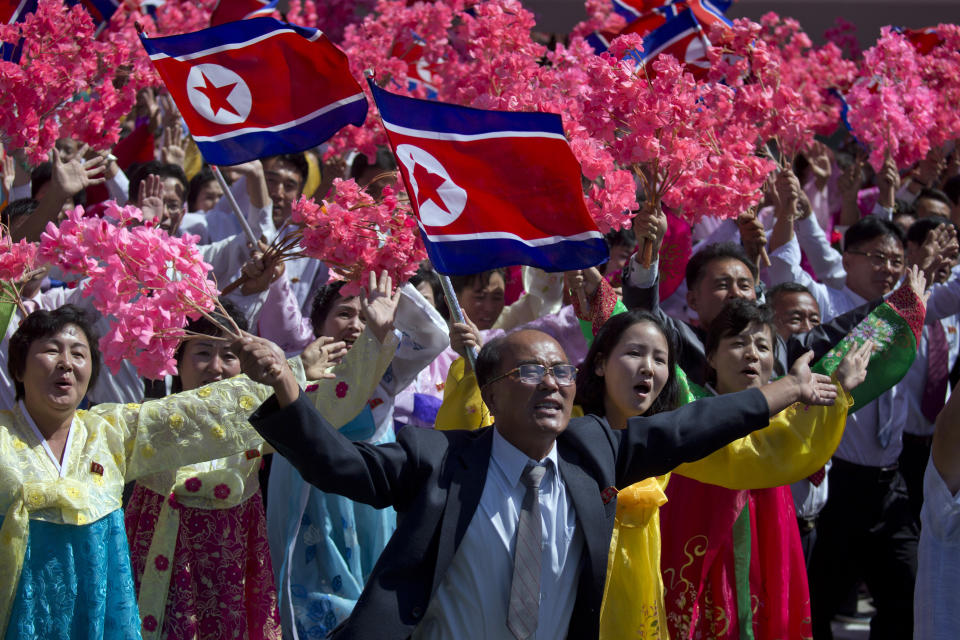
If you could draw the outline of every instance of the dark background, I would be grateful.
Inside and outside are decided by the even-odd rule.
[[[764,14],[770,11],[797,19],[815,43],[822,43],[824,31],[833,26],[836,18],[841,17],[857,26],[857,35],[862,47],[866,48],[876,40],[881,26],[895,25],[913,28],[932,26],[942,22],[949,23],[960,23],[960,0],[737,0],[728,12],[729,18],[748,17],[756,21]],[[585,17],[583,0],[521,0],[537,17],[538,29],[542,31],[564,33]]]

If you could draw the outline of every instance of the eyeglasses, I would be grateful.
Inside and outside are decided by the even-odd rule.
[[[574,365],[566,364],[558,364],[548,368],[541,364],[530,363],[519,366],[487,382],[484,386],[487,386],[506,377],[515,375],[520,382],[533,385],[539,384],[548,373],[552,375],[559,386],[571,386],[575,381],[577,370]]]
[[[864,256],[868,258],[874,267],[882,267],[888,263],[893,269],[900,269],[904,267],[904,260],[902,256],[890,255],[878,252],[863,252],[852,250],[847,250],[847,253]]]

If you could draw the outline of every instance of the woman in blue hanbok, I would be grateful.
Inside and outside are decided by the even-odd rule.
[[[260,318],[260,334],[293,353],[320,335],[347,342],[350,348],[342,362],[332,369],[335,396],[315,403],[327,419],[350,439],[378,444],[395,441],[393,410],[395,395],[410,384],[449,344],[446,324],[430,303],[410,284],[400,287],[392,332],[375,331],[365,323],[359,298],[339,295],[344,282],[328,284],[316,293],[310,318],[303,318],[282,277],[272,286]],[[396,514],[393,509],[378,510],[340,496],[327,494],[306,483],[287,461],[275,455],[270,474],[267,505],[267,525],[273,565],[276,575],[283,638],[298,640],[321,638],[350,614],[375,563],[395,528]],[[368,343],[380,346],[380,358],[360,354],[369,351]],[[379,286],[389,292],[389,278]],[[355,402],[362,397],[365,401],[361,411]]]

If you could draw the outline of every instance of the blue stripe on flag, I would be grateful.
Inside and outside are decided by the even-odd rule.
[[[560,240],[553,244],[532,246],[518,240],[504,239],[490,239],[432,242],[424,242],[431,262],[438,273],[449,275],[466,275],[485,270],[521,264],[532,265],[549,272],[557,272],[587,268],[606,262],[609,258],[608,248],[604,239],[599,237],[585,240]],[[607,256],[604,260],[599,256]]]
[[[142,42],[149,55],[164,54],[170,57],[180,57],[209,49],[214,41],[217,48],[242,43],[255,39],[260,40],[264,39],[276,31],[294,31],[308,39],[314,38],[318,30],[282,22],[268,16],[227,23],[195,32],[171,36],[152,38],[140,37]]]
[[[394,125],[420,130],[467,135],[510,131],[543,132],[564,135],[561,117],[557,114],[537,112],[513,112],[484,110],[399,96],[382,90],[374,82],[369,82],[376,103],[384,121]]]
[[[657,55],[670,44],[679,38],[685,36],[699,28],[699,24],[691,11],[687,9],[674,18],[669,20],[646,36],[643,41],[643,48],[642,57],[645,63]]]
[[[597,32],[593,32],[585,38],[586,42],[591,45],[595,52],[598,55],[607,51],[609,47],[609,44],[603,36]]]
[[[331,137],[344,126],[344,122],[364,122],[368,108],[366,98],[346,104],[299,125],[278,131],[264,131],[238,135],[234,137],[205,142],[195,141],[206,162],[217,165],[233,165],[264,157],[301,151],[317,146],[317,140],[325,140]]]
[[[641,13],[635,8],[626,3],[619,0],[612,0],[613,11],[625,18],[629,22],[641,17]]]

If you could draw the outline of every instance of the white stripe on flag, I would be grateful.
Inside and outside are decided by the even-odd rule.
[[[551,138],[567,141],[564,135],[551,132],[539,131],[498,131],[475,134],[462,134],[421,130],[395,125],[384,120],[383,125],[388,130],[402,135],[426,139],[450,141],[469,141],[502,138]]]
[[[288,129],[316,118],[345,105],[364,99],[364,94],[362,92],[349,97],[329,104],[324,107],[309,114],[288,122],[279,125],[268,127],[249,127],[211,136],[192,136],[196,142],[214,142],[252,133],[281,131]]]
[[[278,29],[243,42],[231,43],[205,49],[180,56],[174,56],[173,59],[179,61],[186,61],[225,51],[240,49],[260,42],[275,36],[289,33],[300,35],[297,31],[287,28]],[[164,53],[151,54],[150,59],[155,61],[172,57]]]
[[[651,60],[662,52],[667,48],[675,44],[699,29],[688,29],[673,37],[662,45],[649,52],[643,52],[642,56],[645,63]]]
[[[540,238],[530,240],[521,238],[517,235],[505,232],[489,232],[470,234],[442,235],[433,235],[426,233],[427,238],[433,242],[448,242],[480,240],[503,239],[517,241],[531,247],[543,246],[568,241],[583,241],[593,239],[603,239],[603,235],[598,231],[590,231],[570,236],[556,236]]]

